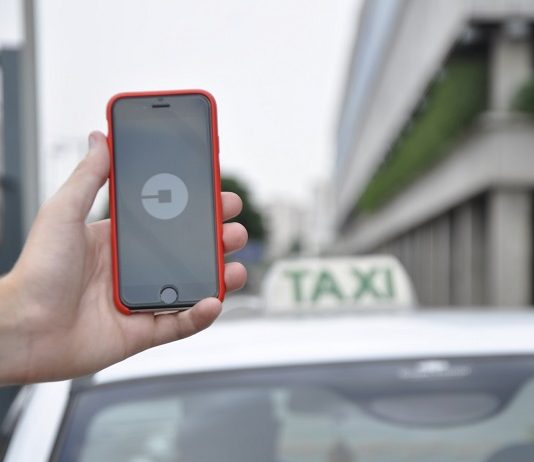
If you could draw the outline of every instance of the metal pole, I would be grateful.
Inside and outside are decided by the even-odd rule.
[[[38,151],[37,92],[36,85],[37,71],[35,47],[36,43],[35,34],[35,9],[33,0],[24,0],[24,15],[25,39],[22,51],[21,73],[22,83],[22,91],[21,95],[23,136],[22,141],[22,169],[21,183],[22,185],[23,227],[24,237],[28,233],[37,212],[39,204],[39,170]]]

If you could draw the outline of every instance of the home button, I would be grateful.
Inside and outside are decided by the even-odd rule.
[[[165,286],[167,287],[163,287],[160,293],[160,297],[161,301],[165,304],[171,304],[175,302],[178,298],[178,293],[176,289],[174,287],[170,286]]]

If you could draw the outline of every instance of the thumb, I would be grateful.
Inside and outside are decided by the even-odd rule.
[[[89,136],[89,150],[86,156],[78,165],[67,180],[53,197],[50,199],[48,209],[52,208],[59,218],[68,221],[84,221],[88,214],[99,190],[106,181],[109,175],[110,164],[109,151],[106,136],[100,132],[94,131]]]

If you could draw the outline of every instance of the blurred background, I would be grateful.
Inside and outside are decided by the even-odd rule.
[[[115,0],[70,1],[60,0],[0,0],[0,210],[0,272],[7,272],[16,259],[40,202],[54,193],[86,151],[87,135],[92,129],[106,130],[105,109],[109,97],[121,91],[203,88],[213,93],[218,102],[223,189],[240,193],[246,206],[238,220],[249,228],[250,244],[231,258],[244,262],[251,277],[241,296],[260,297],[267,270],[278,261],[377,254],[394,256],[409,276],[420,311],[435,308],[490,310],[529,309],[534,302],[533,246],[534,232],[534,0],[305,0],[252,2],[244,0],[165,1]],[[107,192],[103,188],[89,219],[99,219],[107,215]],[[230,297],[227,304],[246,303]]]
[[[250,230],[251,243],[235,257],[247,264],[252,275],[246,291],[257,294],[265,269],[275,260],[289,256],[392,254],[400,260],[414,283],[418,299],[423,306],[523,306],[532,304],[532,186],[534,182],[531,122],[534,109],[533,42],[531,20],[534,15],[534,1],[377,1],[339,0],[328,2],[264,2],[254,5],[243,1],[162,2],[101,1],[85,2],[0,0],[0,43],[2,70],[2,240],[0,270],[7,271],[16,257],[39,203],[54,192],[85,153],[87,133],[93,129],[106,130],[104,111],[108,98],[119,91],[204,87],[215,94],[219,107],[223,187],[241,193],[247,205],[240,219]],[[107,192],[104,187],[90,217],[97,220],[107,214]]]
[[[241,219],[250,227],[251,244],[238,258],[254,265],[294,252],[317,252],[329,237],[330,221],[316,229],[317,218],[328,205],[336,147],[335,131],[347,66],[357,27],[360,2],[355,0],[337,0],[332,2],[278,1],[255,4],[238,0],[190,2],[144,1],[97,1],[85,2],[0,0],[0,46],[2,51],[3,95],[3,158],[7,160],[24,151],[24,163],[19,171],[5,171],[5,177],[21,177],[21,199],[25,205],[23,230],[27,230],[38,203],[54,193],[86,151],[88,132],[94,129],[106,131],[105,106],[112,94],[124,91],[193,88],[207,89],[215,95],[219,108],[222,170],[225,188],[240,191],[248,205]],[[107,192],[103,190],[91,214],[92,220],[106,215]],[[9,139],[11,121],[21,119],[17,135]],[[259,278],[253,271],[250,290],[256,290]],[[13,248],[13,239],[4,240]],[[9,258],[2,250],[0,258]],[[9,261],[0,268],[7,269]]]
[[[532,69],[533,45],[531,20],[534,10],[533,1],[485,1],[402,2],[382,1],[366,2],[360,14],[360,26],[354,43],[339,113],[334,173],[331,180],[335,187],[334,236],[327,250],[344,253],[383,252],[397,255],[414,281],[419,301],[425,306],[524,306],[532,304],[532,232],[533,136],[532,115],[534,88]]]

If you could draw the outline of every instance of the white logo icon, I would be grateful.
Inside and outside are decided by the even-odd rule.
[[[176,217],[182,213],[186,207],[188,200],[188,191],[184,182],[178,177],[174,175],[166,173],[161,173],[153,176],[147,180],[142,189],[141,195],[142,203],[146,211],[152,216],[158,219],[164,220],[168,220]]]

